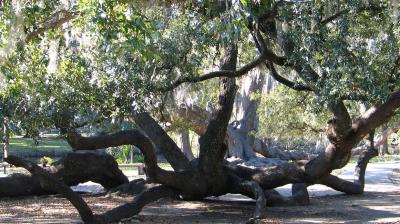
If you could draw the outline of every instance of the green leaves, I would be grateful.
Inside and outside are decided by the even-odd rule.
[[[258,110],[260,118],[260,131],[257,133],[262,136],[266,136],[270,138],[276,138],[285,139],[295,137],[318,137],[320,132],[324,130],[326,122],[329,118],[330,114],[322,107],[318,105],[316,97],[310,93],[300,93],[282,86],[280,86],[267,95],[262,97],[262,103]]]
[[[316,4],[311,3],[303,3],[280,9],[287,25],[287,31],[284,36],[286,45],[285,51],[291,63],[300,64],[310,64],[322,77],[317,84],[319,89],[319,100],[326,101],[337,98],[351,100],[365,100],[375,102],[384,99],[393,88],[386,88],[390,85],[391,70],[395,67],[395,63],[399,50],[400,42],[397,28],[398,24],[393,23],[391,16],[390,8],[384,8],[379,3],[371,2],[367,4],[362,4],[358,1],[350,1],[337,3],[329,1],[320,1]]]
[[[0,47],[7,50],[7,57],[0,61],[0,72],[3,76],[2,91],[4,97],[21,103],[15,111],[22,117],[31,114],[44,120],[49,120],[57,114],[68,110],[72,115],[67,118],[71,121],[101,118],[117,122],[123,120],[132,105],[138,108],[152,109],[163,106],[167,94],[156,91],[168,86],[178,78],[195,77],[218,67],[221,47],[233,40],[237,41],[240,49],[239,63],[244,64],[256,57],[257,51],[247,27],[248,23],[256,21],[258,17],[270,15],[274,0],[247,0],[235,1],[231,4],[203,1],[179,5],[140,7],[135,1],[81,0],[71,5],[65,6],[59,1],[42,0],[28,3],[21,8],[19,32],[27,34],[43,27],[53,15],[61,10],[78,11],[78,18],[39,35],[35,40],[28,44],[22,43],[18,49],[10,40],[16,17],[15,10],[11,7],[1,8],[0,37]],[[288,64],[302,65],[307,64],[316,71],[320,77],[316,85],[318,96],[312,97],[280,89],[265,100],[265,113],[274,123],[264,119],[264,124],[279,136],[278,124],[288,128],[288,120],[298,128],[308,124],[320,128],[320,119],[326,115],[317,109],[331,100],[337,99],[370,101],[374,102],[384,99],[388,93],[400,87],[399,74],[396,64],[400,48],[398,23],[394,23],[389,9],[374,8],[368,9],[357,0],[335,2],[323,1],[280,2],[277,8],[277,17],[260,24],[269,48],[277,54],[288,58]],[[217,98],[215,80],[189,87],[199,105]],[[299,135],[312,133],[310,127],[306,127],[306,131],[292,133]],[[308,81],[306,75],[300,74],[297,78]],[[300,106],[299,101],[316,107]]]

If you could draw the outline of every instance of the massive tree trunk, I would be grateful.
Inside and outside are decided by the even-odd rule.
[[[257,67],[240,79],[240,87],[236,99],[236,121],[234,121],[233,126],[228,128],[230,133],[228,134],[229,148],[229,154],[233,156],[245,159],[255,158],[254,146],[256,138],[250,133],[258,130],[258,123],[259,121],[257,113],[257,108],[260,102],[260,99],[252,99],[251,94],[261,93],[265,82],[265,75],[262,68]],[[239,140],[241,144],[237,144]],[[234,136],[237,138],[232,138]],[[236,147],[240,145],[241,147]]]
[[[232,110],[235,87],[234,79],[221,79],[223,97],[219,98],[221,107],[217,110],[200,142],[200,158],[192,161],[184,170],[172,171],[163,170],[158,166],[153,145],[149,138],[138,130],[124,131],[110,135],[86,138],[75,134],[70,141],[75,150],[93,150],[113,146],[128,144],[136,145],[144,154],[147,174],[152,182],[162,184],[148,187],[132,202],[114,209],[101,215],[97,215],[93,218],[99,223],[115,221],[135,215],[148,203],[162,197],[174,197],[178,195],[182,198],[191,200],[198,199],[213,195],[219,195],[227,193],[238,193],[252,197],[256,199],[256,209],[255,216],[263,216],[265,205],[271,203],[266,199],[273,200],[275,193],[267,190],[289,183],[305,183],[295,187],[293,192],[297,192],[300,198],[307,197],[307,192],[303,189],[310,184],[321,183],[341,191],[351,194],[358,194],[363,192],[365,171],[368,160],[378,154],[372,142],[370,148],[362,154],[356,169],[356,180],[352,182],[343,180],[330,174],[331,170],[342,167],[351,154],[351,149],[369,133],[389,119],[400,105],[400,92],[394,93],[384,104],[373,107],[362,115],[359,119],[354,122],[342,137],[336,139],[317,157],[311,160],[292,163],[287,162],[279,164],[273,167],[262,169],[251,169],[243,166],[224,163],[223,158],[226,149],[224,138],[229,117],[224,110]],[[176,147],[167,147],[162,151],[174,151]],[[76,202],[71,195],[66,195],[69,200]],[[165,135],[158,140],[166,141],[167,135]],[[185,166],[186,161],[182,161],[182,164],[176,166]],[[369,139],[373,141],[373,137],[371,133]],[[174,152],[183,154],[180,150]],[[80,210],[82,205],[78,204]],[[219,125],[221,122],[224,126]]]
[[[212,116],[204,133],[199,140],[200,148],[199,158],[194,160],[189,164],[187,159],[166,133],[162,129],[147,113],[134,114],[135,121],[144,129],[149,138],[139,131],[135,130],[127,131],[123,131],[115,134],[102,136],[85,138],[75,133],[69,133],[68,139],[72,147],[76,150],[90,150],[126,144],[131,144],[136,146],[141,150],[144,155],[146,167],[146,173],[149,178],[148,181],[154,183],[163,184],[162,188],[154,187],[152,191],[154,195],[166,195],[161,192],[169,192],[176,191],[184,199],[201,199],[208,196],[216,196],[232,192],[242,192],[248,195],[251,195],[257,199],[257,203],[256,216],[262,216],[265,205],[265,196],[262,190],[256,182],[239,178],[224,167],[224,158],[227,148],[224,141],[226,134],[226,129],[232,112],[234,100],[236,92],[236,84],[234,78],[220,78],[220,95],[218,107]],[[131,216],[140,211],[144,204],[153,200],[147,193],[143,192],[132,204],[119,207],[100,216],[99,220],[108,222]],[[224,61],[221,67],[222,70],[232,70],[236,69],[237,49],[234,45],[227,48]],[[165,154],[167,159],[176,171],[167,171],[162,169],[157,165],[157,161],[152,142],[151,138],[156,146]],[[180,160],[170,155],[176,155],[185,159]],[[154,130],[158,130],[159,134],[155,134]]]
[[[276,158],[284,160],[300,160],[309,158],[307,154],[295,151],[291,152],[282,150],[276,147],[269,146],[261,139],[253,137],[253,132],[258,130],[258,123],[257,108],[260,102],[260,99],[252,99],[251,94],[259,93],[263,91],[265,76],[264,72],[265,68],[261,66],[250,71],[248,75],[243,77],[240,82],[240,88],[236,96],[235,103],[235,116],[236,120],[227,126],[227,133],[226,138],[228,145],[228,156],[240,158],[246,160],[255,159],[256,152],[268,158]],[[200,136],[204,134],[211,116],[210,112],[194,104],[188,104],[182,103],[170,112],[170,122],[183,122],[193,131]],[[270,91],[272,84],[271,77],[269,74],[266,92]]]
[[[110,189],[118,186],[122,184],[128,183],[127,177],[119,170],[118,165],[113,157],[106,154],[84,153],[69,153],[63,158],[53,163],[52,166],[47,167],[46,170],[63,183],[68,186],[72,186],[89,181],[95,182],[101,184],[106,189]],[[57,192],[50,189],[42,187],[40,181],[30,175],[20,174],[15,174],[8,177],[0,178],[0,197],[6,197],[28,195],[43,195],[55,193]]]

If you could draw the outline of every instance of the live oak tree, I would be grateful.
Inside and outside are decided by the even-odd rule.
[[[207,196],[238,193],[257,199],[255,217],[264,217],[266,205],[285,202],[271,189],[292,182],[295,203],[304,203],[308,201],[306,186],[319,183],[349,194],[363,193],[365,170],[369,159],[377,154],[374,144],[373,131],[395,115],[400,104],[399,79],[399,24],[396,3],[377,1],[250,1],[179,1],[150,6],[142,2],[132,1],[115,2],[106,0],[99,2],[80,1],[67,5],[44,1],[25,5],[17,10],[13,5],[5,7],[1,14],[11,21],[15,21],[22,30],[20,35],[7,46],[8,53],[1,61],[2,72],[7,72],[7,84],[18,83],[39,102],[38,106],[50,109],[53,121],[63,131],[74,150],[92,150],[121,145],[135,145],[144,155],[148,185],[132,202],[95,216],[81,200],[53,176],[30,163],[10,156],[8,162],[27,168],[44,188],[64,194],[79,211],[83,220],[88,223],[111,222],[135,215],[147,204],[162,197],[177,197],[187,200],[199,200]],[[281,163],[275,166],[253,169],[225,161],[227,128],[230,121],[237,90],[236,78],[245,75],[257,66],[265,66],[278,82],[297,91],[307,92],[331,113],[329,134],[330,144],[317,157],[307,160]],[[168,92],[185,83],[197,83],[210,79],[218,80],[219,95],[215,108],[199,140],[200,149],[199,158],[189,161],[148,111],[163,108],[164,99]],[[78,120],[88,118],[90,114],[114,119],[129,118],[141,129],[126,130],[106,135],[84,137],[75,131]],[[353,148],[368,134],[371,146],[362,152],[357,168],[355,182],[343,180],[331,174],[332,170],[340,168],[347,164]],[[357,119],[352,119],[347,108],[350,102],[361,102],[372,106]],[[158,166],[154,147],[162,152],[175,171],[167,171]],[[10,31],[12,26],[3,23],[1,29]],[[56,52],[54,57],[50,57],[50,52]]]

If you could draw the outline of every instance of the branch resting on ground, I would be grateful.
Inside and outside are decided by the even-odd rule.
[[[22,167],[26,169],[35,177],[39,179],[42,187],[43,188],[53,191],[53,190],[65,196],[78,211],[81,217],[84,222],[89,222],[89,223],[93,221],[93,214],[90,208],[82,198],[80,195],[74,192],[67,186],[61,182],[51,174],[46,171],[42,168],[32,162],[17,157],[12,155],[4,159],[9,163],[17,167]]]

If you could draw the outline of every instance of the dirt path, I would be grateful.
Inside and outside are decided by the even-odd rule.
[[[258,221],[258,223],[367,223],[400,223],[400,185],[391,183],[388,177],[391,169],[399,167],[399,163],[387,164],[371,165],[367,173],[367,183],[365,195],[351,196],[341,195],[334,191],[320,186],[312,187],[310,193],[315,196],[311,199],[311,205],[302,207],[280,207],[268,208],[268,218]],[[244,197],[236,195],[228,195],[218,198],[214,198],[201,202],[189,202],[169,200],[165,199],[149,205],[136,217],[123,223],[244,223],[251,217],[254,207],[254,202]],[[45,197],[29,197],[6,199],[0,199],[0,223],[79,223],[80,219],[76,211],[65,199],[55,196]],[[84,198],[97,214],[119,205],[133,198],[114,198],[86,196]],[[350,174],[351,167],[345,168],[341,176]],[[287,185],[279,190],[284,193],[287,191]]]

